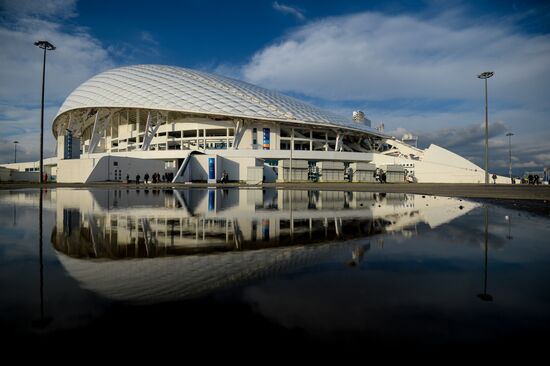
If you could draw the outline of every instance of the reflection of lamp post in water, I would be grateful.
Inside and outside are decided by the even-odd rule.
[[[488,208],[486,205],[484,215],[485,216],[484,223],[485,228],[484,237],[484,252],[485,256],[484,269],[484,293],[476,295],[482,300],[489,302],[493,301],[493,296],[487,293],[487,280],[488,258]]]
[[[33,321],[32,326],[38,328],[44,328],[48,326],[53,319],[50,317],[44,317],[44,307],[43,284],[43,238],[42,234],[43,230],[43,191],[40,187],[39,206],[39,252],[40,274],[40,318]]]
[[[509,240],[513,239],[513,237],[511,235],[511,217],[507,216],[505,216],[505,218],[508,223],[508,235],[505,237]]]

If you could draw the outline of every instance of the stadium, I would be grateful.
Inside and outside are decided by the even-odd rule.
[[[177,67],[157,65],[138,65],[113,69],[94,76],[76,88],[63,103],[52,124],[52,131],[57,141],[56,156],[44,160],[44,171],[57,182],[74,182],[123,181],[155,175],[168,182],[203,182],[236,181],[257,184],[263,182],[338,181],[371,182],[384,178],[388,182],[484,183],[484,170],[459,155],[433,144],[425,149],[418,148],[408,140],[386,135],[382,128],[373,128],[363,112],[357,110],[346,117],[323,110],[291,97],[241,81],[200,71]],[[39,162],[2,165],[12,170],[37,174]],[[498,183],[508,183],[508,178],[498,177]]]

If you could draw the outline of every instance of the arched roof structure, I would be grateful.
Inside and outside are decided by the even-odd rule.
[[[94,76],[79,86],[68,96],[55,117],[53,128],[55,136],[57,130],[56,125],[68,112],[93,108],[134,108],[182,112],[188,113],[297,123],[314,124],[322,126],[342,127],[377,134],[381,133],[361,123],[354,122],[350,119],[322,109],[291,97],[241,81],[205,72],[180,67],[157,65],[136,65],[112,69]]]

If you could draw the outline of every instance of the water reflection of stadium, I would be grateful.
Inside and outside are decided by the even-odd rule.
[[[258,189],[196,189],[174,190],[93,190],[87,192],[61,189],[56,193],[57,221],[52,233],[52,243],[58,251],[77,258],[112,258],[152,257],[268,248],[355,239],[387,232],[400,232],[406,235],[414,235],[417,224],[423,222],[433,227],[449,221],[476,207],[475,203],[461,202],[457,199],[406,194],[385,194],[364,192]]]

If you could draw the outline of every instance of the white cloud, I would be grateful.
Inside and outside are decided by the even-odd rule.
[[[259,51],[243,69],[243,74],[248,81],[281,90],[302,92],[307,95],[333,100],[383,100],[394,98],[476,99],[482,95],[482,82],[475,77],[482,71],[491,70],[497,73],[489,82],[491,97],[513,101],[520,101],[545,105],[550,87],[550,35],[527,35],[518,33],[512,25],[496,23],[484,25],[468,24],[459,27],[457,19],[450,23],[448,14],[422,19],[409,16],[392,16],[375,13],[362,13],[353,15],[323,19],[304,26],[291,33],[282,40]]]
[[[156,45],[158,45],[158,42],[152,34],[151,32],[146,31],[142,31],[141,34],[141,39],[142,41]]]
[[[495,76],[488,81],[491,125],[495,128],[490,134],[502,134],[491,139],[491,161],[497,167],[507,161],[507,143],[504,149],[494,145],[506,143],[505,132],[511,130],[518,145],[517,154],[522,160],[517,164],[546,164],[550,149],[545,142],[550,138],[547,122],[550,111],[550,35],[520,33],[513,19],[485,19],[481,24],[478,18],[465,16],[460,9],[443,13],[413,16],[403,15],[389,15],[371,12],[321,19],[296,29],[278,41],[257,52],[241,70],[243,77],[249,82],[286,92],[296,93],[319,100],[319,104],[349,116],[352,109],[363,108],[375,125],[384,121],[387,130],[411,131],[419,134],[424,145],[435,142],[469,158],[479,164],[484,138],[479,128],[484,119],[484,83],[476,77],[481,71],[495,71]],[[526,146],[537,146],[537,151],[529,152]]]
[[[8,20],[0,25],[0,41],[4,44],[9,44],[0,55],[0,139],[7,141],[18,139],[22,153],[26,151],[28,159],[36,159],[39,155],[40,106],[42,75],[43,51],[32,44],[38,40],[48,40],[56,46],[56,50],[47,52],[46,74],[44,135],[45,156],[51,155],[55,149],[51,128],[51,122],[62,102],[72,90],[90,77],[106,69],[111,68],[114,64],[109,54],[99,41],[89,34],[85,28],[67,26],[59,19],[65,19],[75,13],[75,1],[59,1],[45,2],[44,14],[37,15],[47,15],[48,20],[38,19],[35,13],[29,10],[31,1],[18,2],[6,0],[3,4],[3,13]],[[0,161],[10,161],[11,157],[1,154]]]
[[[406,132],[419,136],[419,147],[424,148],[433,143],[446,148],[466,158],[480,166],[484,165],[485,143],[484,124],[465,124],[461,126],[442,128],[431,130],[419,129],[414,127],[410,128],[399,127],[386,133],[401,138]],[[520,131],[512,137],[511,145],[513,168],[516,175],[520,173],[519,168],[540,168],[550,163],[550,150],[547,143],[548,139],[547,132],[539,135],[525,134]],[[505,134],[509,131],[509,126],[501,121],[489,124],[489,169],[507,175],[509,164],[509,151],[510,147],[508,138]]]
[[[290,5],[279,4],[276,0],[273,4],[273,8],[278,11],[285,14],[289,14],[295,17],[299,20],[301,21],[305,20],[305,16],[297,8],[289,6]]]
[[[0,78],[2,82],[0,89],[0,100],[19,102],[26,99],[30,103],[39,102],[41,87],[41,77],[43,58],[43,51],[32,44],[37,40],[47,40],[56,46],[56,50],[47,52],[46,75],[46,91],[48,100],[56,100],[63,99],[77,86],[91,76],[113,65],[107,52],[99,42],[82,29],[75,29],[71,31],[65,31],[58,23],[27,18],[20,20],[15,28],[0,27],[0,38],[3,42],[12,45],[0,54],[0,62],[3,66],[0,70]]]
[[[40,0],[1,0],[0,2],[2,11],[9,12],[14,16],[21,17],[37,16],[51,18],[58,18],[65,19],[77,16],[76,5],[76,0],[46,0],[48,1]]]
[[[0,163],[7,163],[13,161],[13,141],[19,141],[18,148],[18,161],[36,161],[39,157],[40,115],[40,106],[34,107],[15,107],[2,105],[0,113]],[[44,157],[52,157],[55,151],[55,139],[52,134],[51,123],[58,110],[58,105],[45,106],[44,117]]]

